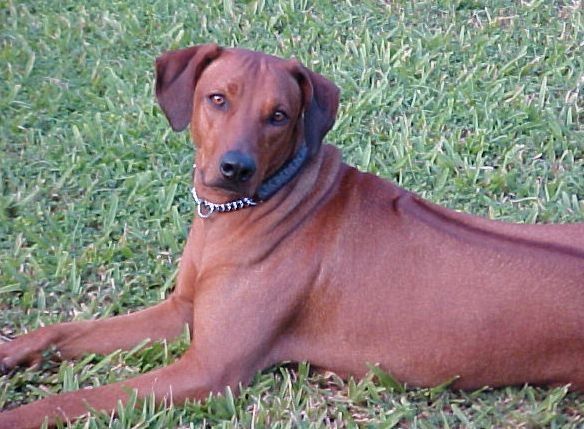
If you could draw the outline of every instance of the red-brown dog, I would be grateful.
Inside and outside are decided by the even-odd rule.
[[[153,341],[176,337],[188,322],[194,340],[185,355],[170,366],[104,387],[56,395],[0,414],[0,428],[33,428],[47,418],[73,419],[89,409],[114,410],[117,401],[127,399],[127,388],[136,389],[140,398],[153,392],[158,401],[170,398],[177,404],[247,382],[257,371],[282,361],[310,361],[313,367],[331,370],[343,375],[363,376],[369,363],[376,363],[409,386],[432,386],[459,376],[454,386],[461,389],[524,383],[551,384],[571,383],[575,389],[584,389],[584,225],[518,225],[501,223],[451,211],[425,201],[391,183],[343,164],[338,149],[320,143],[334,122],[339,99],[337,86],[299,63],[241,49],[225,49],[209,44],[166,53],[157,60],[156,95],[174,130],[181,130],[190,125],[197,151],[193,193],[199,205],[180,264],[180,272],[174,293],[164,302],[147,310],[106,320],[73,322],[42,328],[0,346],[0,361],[4,369],[38,362],[44,349],[54,345],[64,359],[131,348],[148,338]]]

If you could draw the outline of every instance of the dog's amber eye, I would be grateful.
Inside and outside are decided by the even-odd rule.
[[[209,96],[210,101],[216,106],[223,106],[225,103],[225,97],[219,94],[213,94]]]
[[[280,125],[284,124],[287,120],[288,118],[286,114],[281,111],[277,111],[272,114],[272,115],[271,119],[272,123]]]

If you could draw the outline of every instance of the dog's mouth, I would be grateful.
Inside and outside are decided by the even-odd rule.
[[[231,182],[222,180],[218,180],[212,182],[207,186],[223,191],[231,196],[238,197],[249,196],[249,186],[242,184],[235,184]]]
[[[248,181],[241,183],[237,183],[220,178],[207,180],[204,170],[200,169],[200,182],[203,187],[216,192],[229,199],[234,199],[246,197],[252,197],[255,192],[255,188],[253,185],[252,181]]]

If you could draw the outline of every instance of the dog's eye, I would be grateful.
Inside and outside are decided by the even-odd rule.
[[[224,96],[220,94],[213,94],[209,96],[209,99],[213,105],[220,107],[224,106],[226,101],[225,100]]]
[[[278,125],[282,125],[286,123],[288,118],[286,114],[287,113],[285,113],[281,111],[276,111],[272,114],[271,118],[271,122],[274,124]]]

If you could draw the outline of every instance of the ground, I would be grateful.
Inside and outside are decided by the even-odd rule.
[[[173,134],[153,98],[153,59],[163,51],[209,41],[266,51],[284,57],[292,56],[335,81],[343,91],[338,121],[326,140],[342,148],[345,160],[448,207],[517,223],[584,221],[584,10],[581,1],[442,0],[438,1],[203,1],[154,0],[148,1],[0,1],[0,322],[0,335],[10,337],[39,326],[64,320],[99,318],[143,308],[163,299],[173,287],[177,263],[194,210],[188,189],[193,152],[187,133]],[[97,412],[73,427],[323,427],[583,427],[584,397],[560,388],[515,387],[464,392],[448,390],[445,385],[423,390],[405,389],[375,368],[365,380],[341,380],[334,375],[312,375],[306,365],[276,368],[260,374],[239,398],[229,392],[205,402],[156,409],[151,402],[123,408],[116,420]],[[181,341],[105,356],[88,356],[80,362],[49,363],[35,370],[13,372],[0,378],[0,409],[82,386],[95,386],[143,372],[173,360],[189,344],[187,335]]]

